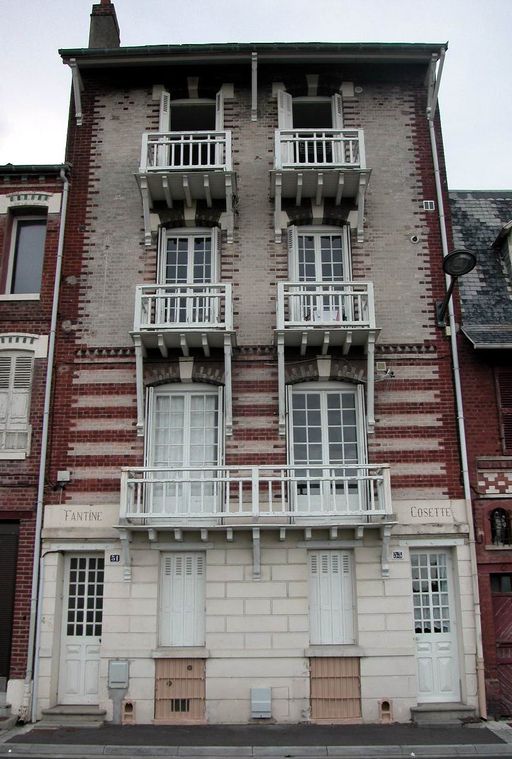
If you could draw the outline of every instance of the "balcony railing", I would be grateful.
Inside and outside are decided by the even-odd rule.
[[[140,169],[141,173],[157,171],[161,172],[170,171],[190,171],[194,170],[209,171],[221,170],[232,171],[231,142],[231,131],[196,131],[194,132],[172,132],[144,133],[142,139],[141,164]]]
[[[277,330],[298,329],[321,329],[332,328],[351,329],[360,328],[375,329],[375,319],[373,289],[373,284],[368,282],[318,283],[298,283],[278,283]]]
[[[276,169],[341,168],[365,169],[364,135],[363,130],[348,129],[296,129],[276,130],[275,161]]]
[[[230,283],[215,284],[157,285],[145,285],[137,286],[135,300],[134,331],[160,331],[196,329],[204,330],[225,331],[232,331],[232,304]]]
[[[123,470],[121,478],[121,504],[120,517],[122,521],[145,525],[180,525],[199,526],[203,524],[229,525],[244,524],[296,524],[329,523],[349,524],[370,523],[374,517],[381,521],[392,513],[389,469],[388,465],[338,464],[312,465],[306,464],[299,466],[262,466],[148,467]]]

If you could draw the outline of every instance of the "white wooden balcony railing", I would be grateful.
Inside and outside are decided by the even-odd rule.
[[[279,282],[278,287],[277,316],[277,330],[331,329],[335,328],[346,329],[375,329],[375,320],[373,284],[368,282],[321,283],[316,282]]]
[[[149,331],[185,331],[193,329],[205,331],[231,331],[233,326],[231,287],[230,283],[209,284],[159,285],[141,285],[136,287],[135,303],[134,332]]]
[[[182,525],[197,526],[249,524],[301,524],[349,524],[370,523],[373,517],[382,520],[392,513],[389,469],[388,465],[325,465],[232,467],[228,466],[127,468],[122,471],[120,522],[147,525]]]
[[[195,131],[193,132],[170,132],[144,133],[142,139],[141,164],[140,172],[144,173],[156,171],[185,171],[194,170],[209,171],[220,170],[231,171],[232,167],[231,148],[231,131]]]
[[[286,129],[276,131],[275,160],[276,169],[335,168],[341,167],[357,169],[365,169],[364,131],[355,129]]]

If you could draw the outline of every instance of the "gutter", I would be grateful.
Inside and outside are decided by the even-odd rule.
[[[40,625],[40,614],[42,595],[42,585],[40,581],[41,540],[43,517],[45,480],[48,449],[50,411],[52,391],[54,354],[55,354],[56,331],[62,264],[69,184],[66,173],[70,167],[62,166],[60,173],[63,183],[59,234],[55,272],[53,298],[48,350],[43,418],[36,515],[32,580],[27,657],[27,664],[22,705],[20,711],[20,719],[25,722],[35,719],[37,684],[33,679],[34,661],[38,659],[38,652],[35,648],[36,630]]]
[[[462,393],[455,317],[453,300],[451,297],[448,304],[449,324],[453,377],[456,400],[457,419],[460,445],[461,468],[467,521],[469,532],[469,546],[475,627],[477,691],[479,711],[481,719],[487,719],[481,614],[478,585],[478,574],[470,482],[469,478],[468,463]],[[442,244],[443,258],[448,255],[447,227],[444,206],[437,146],[434,124],[440,80],[446,51],[443,47],[440,57],[437,75],[435,70],[436,60],[432,59],[429,71],[430,76],[427,114],[434,170],[439,221]],[[450,277],[445,275],[445,284],[448,289]]]

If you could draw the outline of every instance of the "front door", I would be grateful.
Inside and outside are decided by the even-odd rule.
[[[418,690],[418,702],[460,702],[460,686],[458,652],[454,605],[453,579],[450,554],[446,552],[422,550],[411,552],[412,578],[412,586],[417,656]]]
[[[496,646],[496,665],[499,690],[499,702],[497,706],[500,715],[512,716],[512,574],[492,574],[491,579],[492,600]]]
[[[63,616],[58,700],[60,704],[96,704],[98,700],[98,684],[100,649],[102,630],[104,574],[104,558],[97,555],[86,555],[81,554],[67,556],[64,583]]]

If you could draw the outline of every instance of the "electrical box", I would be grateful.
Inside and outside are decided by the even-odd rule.
[[[263,688],[251,688],[251,719],[270,719],[272,716],[271,701],[271,687],[265,687]]]
[[[108,668],[108,688],[128,688],[129,676],[129,662],[126,660],[110,660]]]

